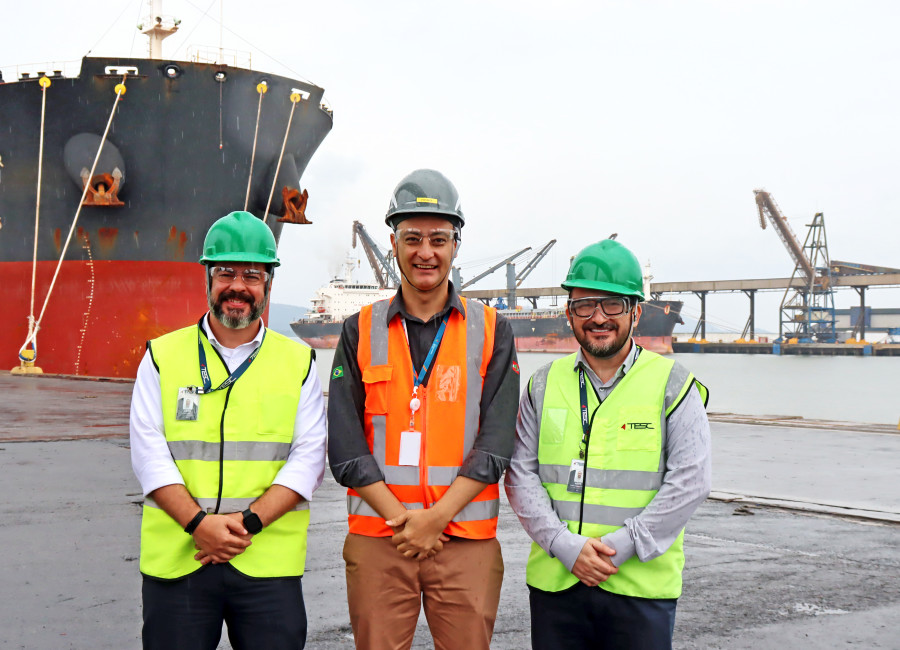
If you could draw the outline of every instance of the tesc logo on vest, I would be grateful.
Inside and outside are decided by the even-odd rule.
[[[634,422],[632,423],[626,423],[621,426],[623,430],[627,429],[638,430],[647,430],[653,428],[653,422]]]

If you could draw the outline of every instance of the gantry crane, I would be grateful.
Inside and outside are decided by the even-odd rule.
[[[808,227],[806,240],[801,244],[770,194],[763,189],[755,189],[754,193],[758,210],[761,228],[766,229],[766,219],[773,224],[795,264],[791,282],[798,277],[804,281],[802,287],[790,287],[785,291],[780,310],[779,336],[782,341],[794,339],[800,342],[813,342],[832,343],[836,341],[834,295],[823,213],[816,213]]]

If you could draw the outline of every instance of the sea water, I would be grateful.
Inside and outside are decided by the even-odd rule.
[[[900,420],[900,357],[787,356],[696,353],[672,355],[710,389],[708,411],[713,412],[760,416],[772,415],[897,425]],[[523,383],[541,366],[565,355],[554,353],[520,353],[518,357]],[[334,350],[317,350],[317,370],[326,391],[334,354]]]

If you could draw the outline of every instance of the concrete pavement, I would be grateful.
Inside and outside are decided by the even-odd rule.
[[[895,487],[900,461],[900,435],[828,429],[827,424],[805,428],[714,421],[714,488],[724,495],[741,495],[745,502],[706,501],[689,523],[686,534],[685,592],[678,605],[676,648],[864,647],[900,649],[900,527],[890,519],[900,508]],[[0,387],[6,398],[0,429],[0,563],[0,648],[136,648],[140,646],[139,487],[131,472],[127,440],[128,384],[103,384],[47,378],[14,378],[0,373]],[[313,504],[307,570],[303,581],[310,624],[308,648],[353,648],[345,602],[341,547],[346,529],[344,492],[328,475]],[[523,572],[530,543],[507,504],[502,504],[499,535],[504,551],[506,571],[493,648],[529,648],[527,592]],[[803,510],[754,506],[768,498],[813,506]],[[426,625],[421,619],[414,648],[431,648]],[[886,519],[848,517],[852,510],[883,514]],[[842,516],[827,514],[834,507]]]

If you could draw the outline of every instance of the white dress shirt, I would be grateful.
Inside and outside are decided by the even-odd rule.
[[[140,363],[135,382],[130,413],[130,433],[132,465],[145,496],[165,485],[185,483],[172,457],[165,438],[161,398],[160,377],[148,350]],[[325,403],[314,360],[303,385],[295,421],[292,442],[287,460],[272,482],[289,488],[309,501],[323,480],[325,461],[326,433]],[[259,331],[254,339],[233,349],[225,347],[216,340],[209,326],[208,314],[201,321],[210,343],[221,355],[231,373],[262,343],[264,325],[260,319]]]

